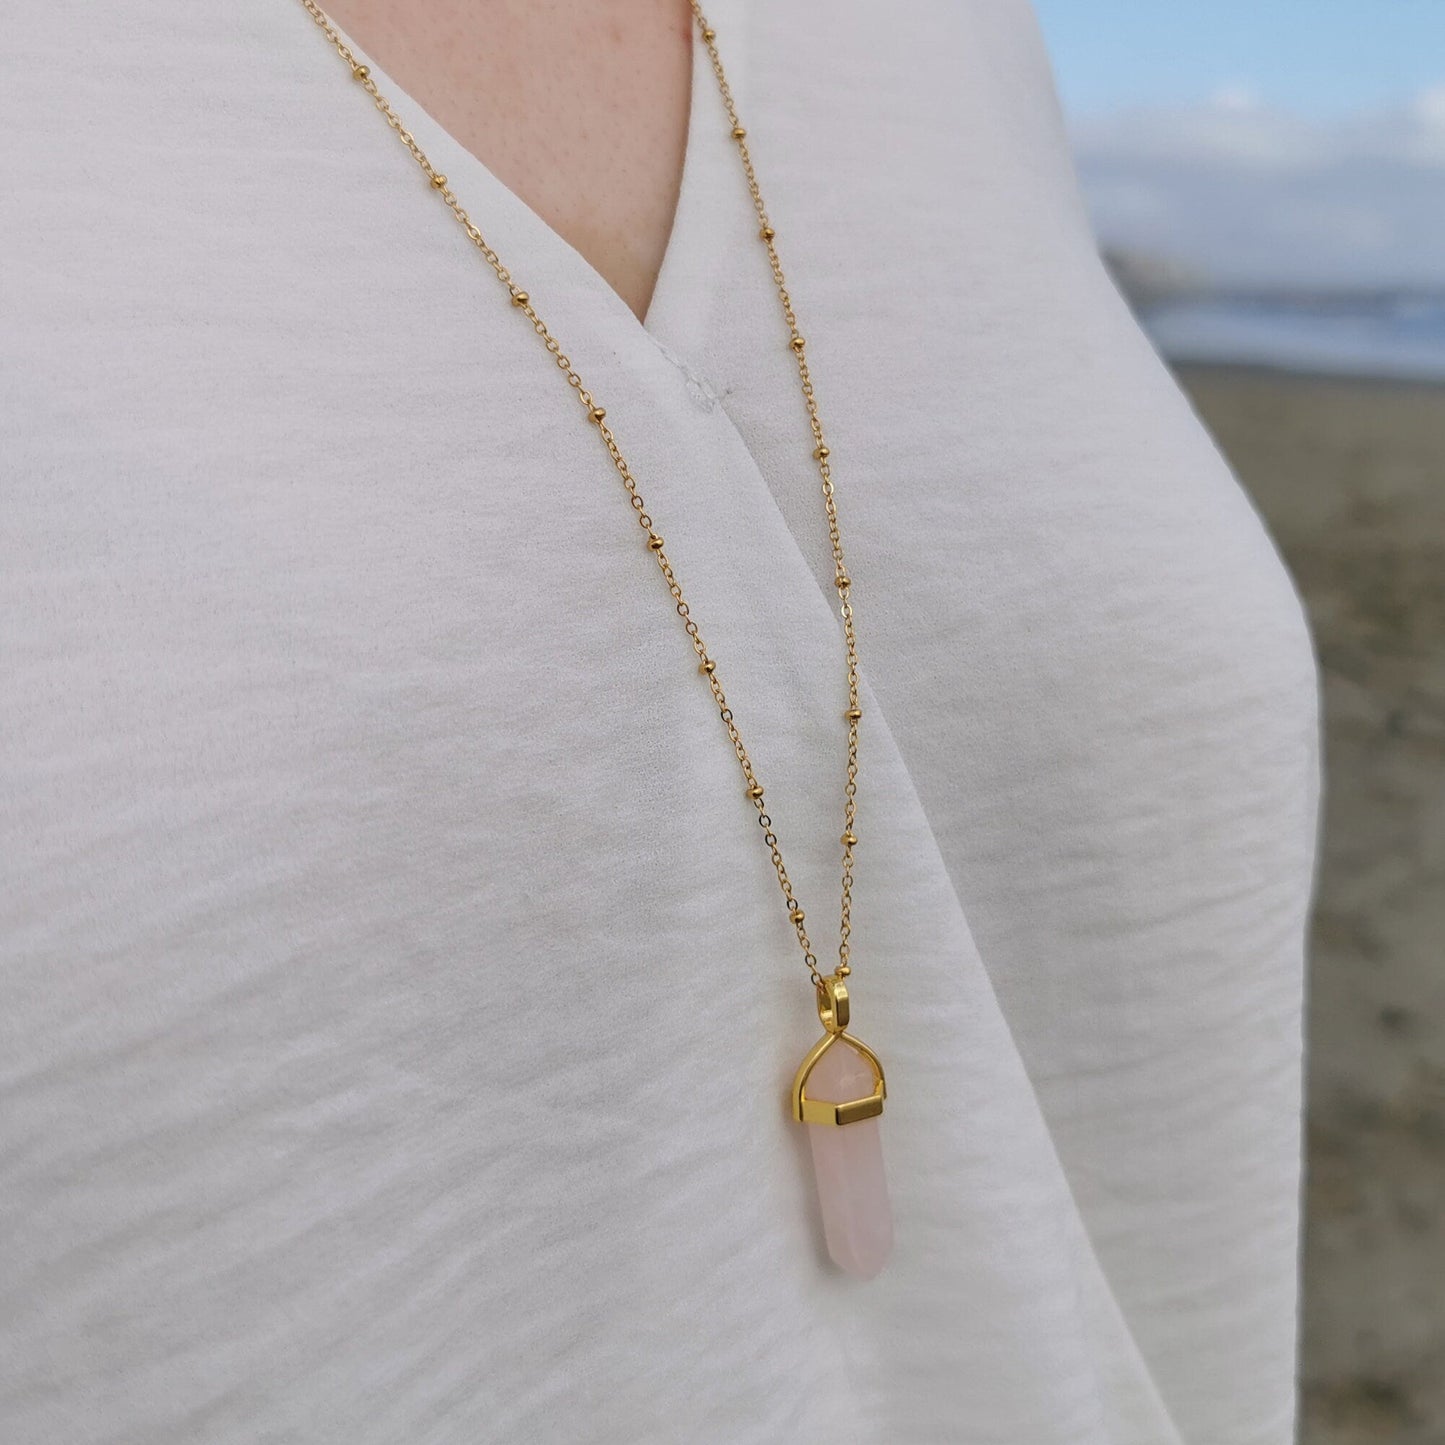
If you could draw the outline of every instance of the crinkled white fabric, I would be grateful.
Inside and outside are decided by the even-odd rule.
[[[51,2],[8,8],[0,64],[3,791],[0,1438],[29,1442],[855,1442],[859,1445],[1284,1445],[1293,1419],[1302,957],[1318,802],[1314,666],[1297,599],[1257,518],[1099,268],[1076,193],[1035,25],[1019,3],[716,5],[714,17],[779,232],[833,445],[867,673],[854,942],[855,1027],[885,1060],[896,1257],[866,1286],[826,1265],[804,1138],[783,1104],[793,1066],[818,1033],[809,991],[731,751],[596,433],[528,328],[294,0]],[[385,85],[608,408],[724,677],[825,959],[835,909],[845,690],[824,531],[791,359],[714,84],[700,64],[677,227],[645,328],[577,255],[389,84]]]

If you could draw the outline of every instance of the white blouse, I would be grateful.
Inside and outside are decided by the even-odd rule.
[[[1035,23],[1020,0],[710,4],[792,284],[832,448],[866,678],[853,943],[854,1026],[888,1069],[883,1135],[898,1241],[885,1273],[863,1285],[826,1262],[804,1134],[784,1102],[794,1066],[819,1033],[811,992],[730,746],[596,431],[522,318],[296,1],[52,0],[7,12],[0,73],[0,634],[6,694],[0,761],[0,1438],[27,1442],[855,1442],[859,1445],[1286,1445],[1293,1427],[1302,962],[1318,803],[1315,668],[1298,600],[1256,515],[1100,268],[1079,200]],[[698,54],[681,205],[645,326],[586,263],[381,74],[377,76],[607,408],[727,686],[824,962],[834,944],[845,688],[830,561],[795,371],[721,104]]]

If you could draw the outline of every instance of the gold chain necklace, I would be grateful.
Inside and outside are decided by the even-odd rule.
[[[736,755],[773,864],[788,913],[817,994],[817,1008],[826,1032],[800,1064],[791,1090],[793,1116],[800,1122],[828,1127],[810,1130],[829,1250],[840,1266],[867,1277],[878,1272],[891,1249],[892,1231],[877,1124],[885,1096],[884,1073],[875,1054],[845,1030],[849,1021],[850,938],[860,722],[859,667],[849,573],[846,569],[829,458],[806,351],[747,142],[717,46],[717,37],[697,0],[688,0],[716,80],[749,190],[787,328],[814,444],[812,455],[820,477],[845,644],[848,695],[846,784],[844,791],[838,967],[828,976],[821,973],[766,805],[765,793],[725,695],[715,662],[692,615],[665,547],[603,409],[533,304],[399,116],[316,0],[300,0],[495,274],[553,358],[603,442],[671,596]],[[839,1126],[853,1125],[845,1138]]]

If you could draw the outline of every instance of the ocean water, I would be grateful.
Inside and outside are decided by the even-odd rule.
[[[1163,301],[1141,310],[1141,322],[1162,354],[1171,360],[1260,365],[1307,372],[1381,378],[1445,381],[1445,295],[1390,294],[1312,298],[1233,295],[1208,295]]]

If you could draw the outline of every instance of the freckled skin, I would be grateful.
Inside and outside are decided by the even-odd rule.
[[[592,264],[639,317],[644,316],[656,283],[676,207],[686,142],[691,76],[691,10],[684,0],[348,0],[332,0],[326,11],[408,93]]]

